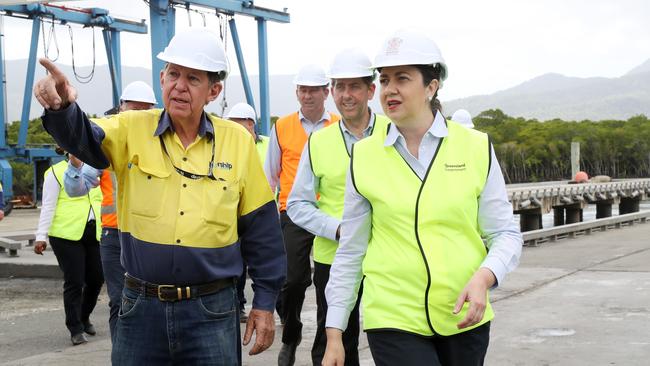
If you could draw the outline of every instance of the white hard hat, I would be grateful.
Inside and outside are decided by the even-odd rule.
[[[152,104],[156,104],[157,102],[155,98],[154,92],[150,86],[146,83],[142,81],[136,81],[129,84],[124,88],[120,97],[120,101],[132,101],[148,103]]]
[[[355,48],[351,48],[339,52],[334,58],[328,71],[327,77],[331,79],[353,78],[373,76],[374,72],[371,61],[366,54],[359,49]]]
[[[225,119],[239,118],[244,119],[250,119],[256,123],[256,114],[254,108],[248,104],[241,102],[243,103],[238,103],[233,106],[229,111]]]
[[[226,77],[229,71],[229,65],[221,39],[213,32],[207,28],[199,27],[194,27],[178,33],[172,38],[165,50],[157,55],[157,58],[163,61],[199,70],[203,70],[209,72],[224,72],[223,78]]]
[[[437,64],[441,66],[440,82],[444,81],[447,76],[447,67],[440,51],[435,42],[420,32],[409,30],[399,30],[389,37],[384,41],[380,50],[376,56],[373,63],[373,68],[377,69],[382,67],[408,65],[430,65],[434,66]]]
[[[474,128],[474,126],[471,115],[470,114],[467,110],[463,109],[459,109],[452,115],[451,120],[460,124],[468,128]]]
[[[320,66],[313,64],[309,64],[302,67],[294,78],[293,81],[295,85],[310,86],[325,86],[329,84],[329,79],[326,77],[325,72]]]

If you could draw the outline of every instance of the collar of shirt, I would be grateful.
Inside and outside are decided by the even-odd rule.
[[[311,122],[315,125],[320,123],[326,120],[328,120],[330,119],[330,115],[328,111],[326,110],[324,110],[323,114],[320,120],[318,121],[311,121],[306,118],[303,114],[300,108],[299,111],[299,118],[301,122]]]
[[[428,131],[424,135],[431,135],[438,138],[446,137],[448,134],[448,130],[445,119],[440,112],[436,112],[436,115],[432,124]],[[397,128],[392,123],[385,140],[384,146],[389,147],[387,146],[395,145],[400,137],[403,141],[404,138]]]
[[[368,126],[364,129],[363,133],[363,137],[368,137],[373,129],[375,122],[375,115],[371,110],[370,112],[370,116]],[[342,119],[340,122],[341,128],[342,129],[344,133],[348,134],[348,135],[356,138],[356,136],[351,132],[349,130]]]
[[[161,135],[168,130],[173,132],[174,130],[171,119],[168,113],[164,109],[160,117],[156,131],[154,132],[154,136],[156,137]],[[203,111],[200,119],[198,135],[203,138],[207,134],[214,138],[214,129],[212,123],[209,122],[206,113]]]

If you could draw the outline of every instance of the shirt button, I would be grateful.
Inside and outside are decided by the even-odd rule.
[[[181,241],[182,240],[178,239],[177,238],[176,243],[181,243]]]
[[[150,174],[149,176],[148,174],[147,179],[149,179],[150,181],[151,177]]]
[[[183,157],[182,159],[183,161],[187,161],[187,157]]]
[[[182,186],[185,188],[186,186],[187,188],[187,184],[184,183]]]
[[[184,212],[182,211],[180,211],[180,215],[184,215]]]

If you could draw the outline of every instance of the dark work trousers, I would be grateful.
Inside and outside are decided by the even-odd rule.
[[[281,222],[287,258],[287,274],[286,281],[281,292],[281,316],[284,320],[284,324],[282,338],[282,342],[286,344],[292,344],[298,341],[301,337],[302,331],[301,312],[305,296],[305,291],[311,284],[311,273],[310,254],[313,244],[314,235],[294,224],[288,216],[286,211],[281,211]]]
[[[377,366],[391,366],[395,365],[406,366],[483,366],[489,340],[490,322],[479,327],[465,332],[450,336],[439,336],[427,337],[396,331],[367,331],[368,340],[373,359]]]
[[[64,276],[63,292],[64,306],[66,318],[66,325],[72,336],[84,332],[84,323],[88,321],[90,315],[95,307],[104,280],[103,276],[99,244],[96,238],[95,221],[89,221],[85,228],[82,238],[76,242],[51,236],[48,238]]]
[[[320,366],[326,349],[327,339],[325,329],[327,309],[328,309],[325,294],[325,289],[329,279],[331,265],[314,262],[314,269],[313,282],[316,290],[317,312],[317,329],[311,353],[312,357],[312,362],[314,366]],[[362,288],[360,288],[356,304],[350,315],[346,330],[342,335],[345,352],[345,366],[359,366],[359,361],[358,351],[360,326],[359,321],[359,307],[362,294]]]

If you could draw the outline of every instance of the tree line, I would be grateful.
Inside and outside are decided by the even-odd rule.
[[[498,109],[492,109],[480,113],[473,119],[476,129],[487,133],[490,137],[507,183],[567,180],[571,178],[571,142],[580,142],[580,167],[590,175],[607,175],[617,179],[627,178],[650,177],[650,120],[644,115],[635,116],[627,120],[581,121],[565,121],[558,119],[541,122],[537,120],[509,116]],[[16,195],[31,195],[33,187],[33,170],[30,165],[16,161],[10,161],[14,171],[14,191]],[[40,118],[29,122],[27,144],[42,144],[54,146],[55,142],[44,130]],[[17,139],[19,123],[7,124],[7,140],[9,144],[15,144]],[[272,116],[272,123],[278,118]]]
[[[541,122],[536,120],[509,116],[498,109],[483,111],[473,119],[476,129],[488,133],[493,143],[495,151],[507,183],[565,180],[571,179],[571,142],[580,142],[580,168],[590,176],[607,175],[616,179],[650,177],[650,120],[644,115],[635,116],[627,120],[579,121],[565,121],[558,119]]]

